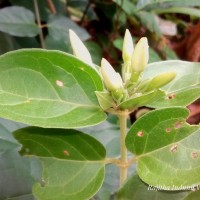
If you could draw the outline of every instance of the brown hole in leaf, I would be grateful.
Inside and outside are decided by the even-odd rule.
[[[140,130],[137,134],[138,137],[140,137],[144,136],[144,133],[141,131]]]
[[[171,132],[171,128],[169,127],[165,129],[166,133],[170,133]]]
[[[64,85],[62,81],[58,80],[56,80],[56,84],[61,87],[65,86]]]
[[[173,145],[170,149],[171,152],[174,153],[178,150],[177,149],[178,145]]]
[[[192,158],[195,159],[198,157],[198,153],[196,152],[192,152],[191,155]]]
[[[64,155],[69,156],[69,152],[66,150],[63,151]]]
[[[182,122],[179,121],[174,124],[175,129],[178,129],[182,127]]]
[[[170,100],[175,98],[176,96],[176,94],[171,94],[169,95],[168,95],[166,99]]]

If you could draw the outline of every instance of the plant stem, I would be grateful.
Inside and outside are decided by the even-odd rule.
[[[125,141],[127,130],[127,120],[128,112],[124,111],[124,112],[119,113],[118,118],[119,116],[120,126],[120,152],[121,156],[120,161],[121,161],[120,168],[120,187],[122,186],[124,182],[127,178],[128,165],[127,164],[127,151],[125,143]]]
[[[83,15],[80,21],[81,26],[82,25],[84,21],[85,15],[87,14],[88,10],[89,9],[91,4],[89,0],[88,2],[85,9],[83,13]]]
[[[49,9],[51,12],[51,14],[55,15],[56,13],[56,9],[54,4],[52,0],[47,0],[47,2]]]
[[[40,29],[42,26],[41,23],[40,15],[39,11],[38,4],[37,0],[34,0],[34,4],[36,17],[37,24]],[[45,48],[44,39],[43,33],[42,29],[41,29],[39,35],[41,46],[43,48]]]

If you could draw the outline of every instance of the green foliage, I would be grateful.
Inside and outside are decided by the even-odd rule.
[[[48,24],[49,35],[55,39],[56,40],[64,42],[65,41],[69,41],[68,31],[69,29],[76,30],[76,31],[78,35],[82,40],[86,40],[90,37],[88,33],[84,29],[80,27],[74,22],[68,18],[61,15],[53,15],[49,17]]]
[[[12,6],[13,7],[8,7],[0,10],[0,31],[2,31],[10,34],[16,36],[24,36],[31,37],[35,36],[39,33],[40,29],[38,27],[35,23],[35,18],[34,14],[30,11],[22,7]]]
[[[1,117],[3,117],[22,122],[45,127],[58,127],[63,128],[76,127],[80,127],[97,124],[104,120],[106,116],[101,110],[99,106],[94,92],[97,90],[101,91],[103,88],[102,82],[96,71],[87,65],[70,55],[61,52],[41,50],[20,50],[6,54],[0,58],[1,71],[0,80],[1,80],[0,97]]]
[[[199,126],[190,126],[185,122],[185,118],[189,115],[187,109],[176,107],[178,108],[172,107],[174,108],[169,108],[153,111],[145,115],[134,124],[128,133],[126,140],[127,148],[135,155],[138,160],[137,171],[141,179],[148,184],[159,187],[159,186],[166,186],[166,190],[177,190],[173,188],[187,187],[200,184],[200,177],[196,175],[199,174],[199,152],[200,150],[198,142],[199,134]]]
[[[88,199],[95,194],[101,185],[104,177],[104,164],[102,161],[105,156],[105,151],[103,146],[97,141],[91,137],[78,131],[72,130],[50,129],[45,129],[30,127],[29,128],[21,129],[15,132],[14,134],[17,139],[23,146],[21,153],[32,156],[37,156],[42,161],[43,173],[41,183],[36,183],[33,188],[33,194],[39,199],[58,200],[73,199],[71,200],[84,199]]]
[[[38,160],[34,158],[29,159],[24,157],[22,157],[18,154],[18,150],[22,147],[13,137],[11,132],[24,126],[24,125],[2,119],[0,119],[0,131],[1,137],[0,142],[1,146],[0,151],[0,179],[4,181],[0,181],[0,199],[2,200],[6,199],[19,200],[33,200],[34,198],[32,194],[32,187],[35,182],[40,180],[41,174],[41,168],[40,164]]]
[[[150,106],[158,108],[176,106],[187,106],[198,98],[200,90],[199,77],[200,64],[198,63],[193,63],[181,61],[164,61],[166,62],[161,62],[150,64],[149,65],[143,75],[144,80],[156,75],[157,75],[164,72],[169,72],[171,71],[176,73],[177,74],[175,79],[170,83],[162,88],[166,93],[166,97],[159,98],[154,102],[150,104]]]
[[[199,200],[200,191],[192,192],[200,186],[200,164],[199,125],[191,126],[185,122],[189,112],[185,107],[200,97],[199,63],[180,61],[172,49],[168,46],[164,35],[174,36],[181,33],[178,26],[186,26],[188,22],[169,13],[179,13],[191,16],[190,22],[195,21],[199,15],[199,0],[160,0],[134,0],[92,1],[86,0],[70,1],[60,0],[56,1],[36,0],[11,0],[0,3],[0,54],[5,54],[0,56],[0,116],[6,119],[0,119],[0,181],[0,200],[10,199],[15,200],[109,200],[113,199],[126,200],[162,200]],[[123,34],[127,26],[133,35],[134,44],[140,37],[149,36],[149,64],[146,68],[148,58],[148,46],[145,38],[133,57],[133,53],[123,46]],[[144,114],[132,126],[128,120],[131,113],[132,117],[141,105],[157,109]],[[74,38],[72,49],[70,45],[69,29],[73,30],[80,38],[79,44]],[[88,49],[92,58],[92,62],[87,62],[88,55],[83,51],[85,45]],[[114,71],[108,61],[100,62],[103,56],[115,67]],[[122,64],[122,76],[121,78],[118,67]],[[107,62],[107,65],[102,73],[102,66]],[[7,51],[28,48],[11,52]],[[69,54],[73,51],[76,57]],[[174,61],[161,61],[169,59]],[[122,58],[121,53],[126,56]],[[35,126],[23,128],[30,125]]]
[[[187,7],[188,6],[200,6],[200,2],[197,0],[189,0],[191,1],[183,0],[159,0],[161,1],[153,0],[139,0],[137,6],[140,9],[153,10],[151,9],[159,8],[163,9],[175,6]]]
[[[165,200],[170,200],[168,199],[175,200],[197,200],[199,196],[200,192],[200,191],[195,192],[193,191],[187,191],[187,190],[182,192],[178,191],[162,191],[162,188],[156,188],[152,186],[150,186],[141,181],[141,180],[137,174],[136,173],[132,173],[134,174],[128,179],[123,188],[120,189],[117,195],[117,199],[122,200],[146,200],[147,198],[150,200],[160,199]],[[131,187],[131,191],[130,189]]]

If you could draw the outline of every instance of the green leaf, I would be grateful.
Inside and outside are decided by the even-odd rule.
[[[137,14],[136,11],[137,13],[136,7],[133,3],[128,0],[124,0],[123,2],[120,0],[113,0],[113,2],[115,2],[118,6],[122,8],[122,9],[126,14],[131,15]]]
[[[50,6],[49,6],[47,1],[45,0],[39,0],[38,3],[38,8],[40,15],[41,21],[42,21],[46,22],[48,19],[50,13],[52,13],[52,11],[50,11]],[[9,0],[12,4],[13,5],[24,7],[30,10],[35,13],[35,10],[34,1],[20,0]],[[53,1],[53,5],[55,6],[55,9],[57,13],[61,13],[66,14],[66,1],[64,0],[60,0],[56,1]]]
[[[33,200],[32,189],[33,184],[37,181],[39,181],[41,171],[40,164],[37,160],[33,158],[29,159],[21,157],[15,150],[9,150],[11,151],[7,151],[2,154],[0,154],[0,179],[4,181],[0,181],[0,199],[3,200],[7,199],[12,200]]]
[[[100,65],[102,57],[103,57],[103,53],[102,48],[95,42],[91,41],[87,41],[83,44],[85,44],[90,53],[92,57],[93,63],[98,64],[96,65]]]
[[[160,1],[156,0],[139,0],[137,6],[138,9],[146,10],[161,9],[165,9],[171,7],[179,6],[183,7],[190,6],[200,6],[200,1],[198,0],[189,0],[191,1],[185,0],[158,0]]]
[[[191,191],[162,191],[154,187],[148,185],[141,181],[141,180],[137,174],[135,172],[127,181],[122,188],[118,191],[117,198],[119,200],[146,200],[148,196],[148,200],[195,200],[199,200],[200,191],[195,191],[197,192]]]
[[[16,138],[23,146],[21,153],[26,155],[39,157],[42,162],[43,169],[42,182],[34,185],[33,189],[33,193],[38,199],[47,200],[64,200],[68,199],[72,200],[83,199],[88,199],[94,195],[98,191],[102,184],[104,177],[104,167],[105,149],[99,142],[90,136],[75,130],[51,129],[45,129],[34,127],[31,127],[19,130],[14,133]]]
[[[149,63],[160,61],[162,60],[159,56],[158,54],[154,49],[150,48],[149,49]]]
[[[113,99],[109,92],[103,91],[102,92],[96,91],[95,93],[99,102],[100,105],[103,110],[107,110],[108,108],[112,107],[114,103],[113,100]]]
[[[33,200],[32,190],[32,186],[37,180],[38,182],[41,175],[41,171],[40,164],[37,160],[33,158],[29,159],[20,157],[17,151],[20,149],[20,145],[13,137],[13,136],[9,130],[11,129],[15,129],[21,125],[14,122],[8,121],[0,118],[0,180],[4,180],[0,182],[0,200],[6,200],[4,199],[15,200]]]
[[[154,99],[161,98],[159,97],[164,96],[164,92],[160,90],[155,90],[157,91],[148,92],[150,93],[145,93],[140,96],[129,99],[125,101],[118,105],[122,109],[132,109],[134,108],[143,106],[152,102],[156,100]]]
[[[8,53],[0,57],[0,111],[1,109],[0,116],[6,118],[20,122],[43,127],[58,127],[62,128],[77,127],[83,127],[97,124],[105,120],[106,115],[99,106],[95,93],[95,91],[103,91],[103,85],[99,74],[91,67],[72,56],[58,51],[52,51],[37,49],[27,49],[25,50],[20,50]]]
[[[147,28],[150,31],[155,33],[160,36],[161,35],[161,31],[159,26],[158,21],[155,14],[153,13],[142,11],[140,12],[138,12],[138,16],[143,26]]]
[[[163,10],[161,9],[153,11],[157,13],[157,14],[170,13],[174,13],[187,14],[193,16],[200,17],[200,9],[187,7],[173,7],[166,9]]]
[[[120,125],[111,123],[107,120],[102,123],[98,125],[92,127],[88,127],[81,129],[84,132],[88,133],[93,137],[94,137],[104,145],[106,149],[106,153],[108,157],[113,157],[118,158],[120,155],[120,150],[119,145],[120,147],[119,140],[120,142],[119,135],[119,126]],[[112,116],[113,118],[113,115]],[[118,118],[117,119],[118,121]]]
[[[65,41],[56,39],[50,35],[47,35],[45,38],[45,48],[51,50],[58,50],[69,53],[72,53],[71,47],[69,41]]]
[[[166,92],[167,95],[165,97],[159,98],[154,102],[148,105],[151,107],[159,108],[175,106],[186,106],[196,100],[200,95],[200,63],[197,63],[187,62],[175,60],[176,61],[166,61],[149,64],[144,72],[143,77],[144,80],[165,72],[174,72],[177,74],[175,79],[161,89]]]
[[[79,37],[82,41],[87,40],[90,36],[85,29],[84,29],[80,27],[74,22],[68,18],[62,15],[51,15],[48,21],[48,29],[50,36],[57,40],[62,40],[66,42],[69,41],[69,29],[72,29]]]
[[[40,30],[35,23],[35,19],[34,15],[31,11],[26,9],[22,7],[14,6],[10,6],[12,7],[8,7],[1,9],[0,10],[0,31],[2,31],[10,34],[16,36],[20,36],[33,37],[37,35],[40,31]]]
[[[158,187],[164,186],[166,190],[176,190],[180,187],[189,187],[200,184],[200,147],[199,143],[200,131],[200,126],[190,126],[185,121],[189,113],[187,109],[179,107],[172,107],[174,108],[169,108],[157,110],[147,113],[137,120],[128,133],[126,140],[126,145],[129,151],[133,153],[138,161],[137,170],[138,174],[142,180],[150,185]]]
[[[14,139],[12,133],[10,132],[19,128],[24,127],[24,125],[4,119],[1,119],[0,117],[0,156],[3,152],[4,153],[11,150],[16,150],[20,149],[20,144]]]

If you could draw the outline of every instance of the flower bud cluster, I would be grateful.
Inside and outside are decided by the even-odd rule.
[[[172,72],[168,72],[157,75],[151,79],[141,80],[141,76],[147,65],[149,58],[148,43],[147,38],[143,37],[138,42],[134,47],[131,35],[129,31],[130,30],[126,30],[124,38],[122,53],[122,57],[124,62],[122,68],[122,76],[117,72],[114,69],[107,60],[103,58],[101,62],[100,72],[99,72],[105,87],[104,91],[95,92],[99,101],[100,105],[104,110],[110,107],[120,109],[120,104],[130,100],[134,100],[134,98],[143,97],[147,94],[157,92],[162,87],[172,81],[175,77],[176,73]],[[78,37],[74,32],[70,30],[70,39],[73,51],[76,56],[89,64],[93,66],[93,65],[90,53]]]

